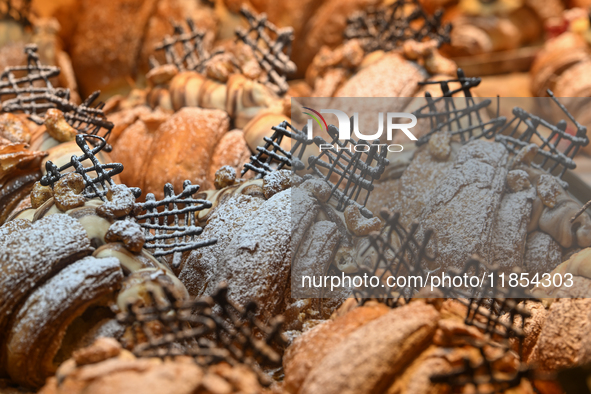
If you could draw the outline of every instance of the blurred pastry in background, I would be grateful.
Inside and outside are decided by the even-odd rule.
[[[461,0],[458,4],[446,9],[444,20],[453,21],[454,27],[452,32],[450,45],[444,48],[444,52],[454,57],[480,54],[514,49],[541,42],[544,23],[547,19],[560,13],[563,9],[562,3],[557,0],[542,1],[536,0],[495,0],[491,1],[469,0]]]

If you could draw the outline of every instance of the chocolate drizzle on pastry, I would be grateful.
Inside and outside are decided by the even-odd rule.
[[[173,22],[174,32],[172,36],[165,37],[162,43],[158,44],[155,49],[164,51],[167,63],[175,66],[178,71],[195,71],[200,73],[204,72],[207,64],[212,58],[218,54],[223,53],[223,50],[219,49],[210,54],[206,49],[203,42],[206,32],[201,30],[197,29],[194,22],[191,18],[187,18],[186,23],[189,29],[186,33],[182,25],[177,23]],[[153,56],[150,60],[153,68],[160,66]]]
[[[306,138],[305,129],[301,131],[295,128],[286,121],[284,121],[278,125],[272,127],[273,133],[272,137],[264,137],[265,145],[257,148],[258,154],[251,156],[251,162],[245,164],[240,176],[243,176],[250,170],[256,173],[256,179],[262,178],[272,172],[280,170],[285,167],[289,167],[293,171],[298,170],[302,170],[305,166],[301,160],[305,150],[306,146],[312,143]],[[285,137],[291,138],[291,147],[290,151],[285,150],[281,145]]]
[[[183,252],[217,243],[216,238],[203,241],[196,238],[204,230],[196,225],[195,212],[211,208],[211,202],[193,197],[199,190],[199,185],[193,185],[188,180],[183,183],[183,191],[176,196],[173,187],[169,182],[164,188],[164,196],[163,200],[157,200],[153,194],[147,194],[145,202],[136,204],[134,210],[139,213],[134,216],[144,230],[145,234],[145,241],[144,248],[153,249],[152,254],[157,257],[175,253]],[[174,269],[181,261],[175,260]],[[159,211],[160,207],[164,209]]]
[[[166,298],[158,300],[152,292],[148,291],[150,302],[147,306],[139,307],[129,303],[125,312],[118,315],[118,320],[129,327],[132,333],[133,353],[139,357],[161,357],[190,356],[200,365],[205,367],[224,362],[234,365],[243,364],[251,368],[257,375],[262,385],[270,385],[273,381],[261,370],[261,366],[269,367],[280,366],[282,361],[281,355],[275,350],[275,346],[285,346],[281,331],[282,317],[274,317],[267,325],[255,318],[256,303],[251,302],[242,307],[235,304],[227,298],[228,288],[222,284],[212,296],[189,301],[179,300],[166,286],[162,287]]]
[[[255,56],[260,66],[266,73],[266,80],[261,81],[279,95],[285,94],[289,87],[286,80],[286,75],[294,73],[296,69],[295,63],[290,60],[291,46],[294,36],[293,28],[290,27],[278,28],[267,20],[267,15],[263,13],[258,15],[254,15],[244,7],[240,11],[242,15],[246,17],[249,26],[248,30],[240,28],[236,29],[236,34],[239,39],[252,49]]]
[[[541,117],[534,115],[519,107],[513,109],[513,118],[509,121],[503,116],[497,116],[487,121],[484,112],[491,103],[491,99],[476,100],[472,97],[471,88],[478,86],[480,78],[467,78],[461,69],[457,69],[458,78],[454,80],[427,82],[421,82],[422,85],[439,84],[444,95],[435,99],[427,92],[425,97],[427,104],[413,112],[417,119],[430,119],[430,131],[417,141],[418,146],[426,144],[436,132],[444,131],[459,137],[462,144],[481,138],[492,139],[503,144],[509,152],[517,156],[520,160],[519,151],[538,141],[533,148],[537,149],[527,160],[527,164],[553,175],[558,179],[562,187],[567,188],[568,184],[561,179],[567,169],[577,168],[573,158],[581,148],[588,145],[587,128],[579,123],[548,89],[548,93],[554,102],[574,125],[577,131],[573,136],[567,132],[567,122],[563,120],[554,125]],[[460,87],[453,90],[449,88],[449,83],[461,83]],[[463,92],[465,98],[453,98],[452,95]],[[533,159],[537,154],[541,159],[540,163],[534,162]],[[558,147],[560,142],[567,143],[562,150]],[[541,129],[547,129],[550,133],[547,137]],[[526,130],[522,132],[522,125],[526,126]],[[442,109],[440,104],[445,104]]]
[[[378,50],[389,51],[400,47],[407,40],[423,41],[427,39],[433,39],[437,42],[437,46],[450,42],[450,33],[453,26],[449,23],[442,25],[443,10],[438,10],[432,17],[426,13],[419,0],[397,0],[388,5],[384,5],[358,12],[348,19],[344,35],[346,39],[358,39],[366,52],[372,52]],[[415,6],[412,11],[408,12],[407,5]]]
[[[329,144],[333,146],[337,144],[343,149],[322,150],[319,156],[311,155],[308,160],[310,169],[312,169],[314,175],[326,181],[331,188],[331,195],[337,198],[337,210],[342,212],[351,204],[358,207],[363,216],[369,218],[373,216],[371,212],[365,208],[370,193],[373,189],[373,182],[380,178],[386,166],[389,162],[386,158],[387,153],[386,149],[379,150],[379,141],[375,141],[373,145],[363,140],[356,141],[352,139],[346,140],[339,140],[339,130],[333,125],[329,125],[327,131],[332,140],[327,142],[320,136],[314,137],[313,141],[318,146]],[[371,145],[369,151],[356,150],[352,152],[344,148],[349,145],[355,146],[359,144]],[[333,180],[334,175],[339,178]]]
[[[400,214],[383,210],[380,214],[386,224],[380,232],[369,235],[369,242],[362,253],[371,256],[369,264],[362,267],[362,273],[380,278],[380,282],[391,276],[397,277],[401,275],[427,277],[427,264],[435,259],[427,252],[427,246],[432,236],[432,231],[427,231],[422,239],[417,237],[418,224],[414,223],[408,230],[399,222]],[[408,302],[420,288],[409,284],[405,288],[386,286],[374,288],[353,289],[353,294],[361,306],[370,300],[375,300],[392,307]]]
[[[60,69],[55,66],[44,65],[40,63],[36,45],[30,44],[25,47],[25,52],[28,60],[26,66],[7,67],[0,76],[0,90],[1,112],[17,113],[26,113],[31,120],[40,125],[44,124],[47,111],[53,109],[61,111],[67,123],[79,133],[95,135],[105,129],[104,137],[107,139],[114,125],[107,120],[102,108],[105,104],[99,103],[93,107],[93,102],[98,98],[100,91],[93,92],[82,104],[77,105],[70,101],[70,93],[69,89],[54,87],[50,79],[56,77],[60,74]]]

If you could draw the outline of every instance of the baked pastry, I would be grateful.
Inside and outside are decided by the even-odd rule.
[[[43,152],[27,150],[27,147],[31,137],[29,130],[25,123],[12,114],[5,114],[1,116],[0,141],[0,225],[5,222],[8,216],[26,197],[30,192],[35,181],[39,180],[41,176],[40,165],[42,158],[47,154]]]
[[[103,165],[89,149],[83,161],[92,156],[92,168],[86,169],[77,156],[69,157],[75,172],[67,172],[67,166],[61,169],[48,160],[43,181],[46,185],[36,182],[30,196],[31,207],[12,212],[10,220],[0,228],[0,267],[4,272],[2,286],[4,312],[0,321],[0,341],[3,357],[0,361],[0,370],[14,382],[26,387],[39,387],[73,351],[89,344],[98,336],[121,337],[126,329],[115,320],[115,314],[130,305],[151,303],[150,294],[163,298],[163,286],[180,301],[188,296],[185,288],[166,264],[158,260],[143,247],[154,240],[147,239],[143,229],[136,221],[129,219],[132,212],[142,213],[144,206],[136,205],[134,191],[123,185],[117,185],[104,169],[114,165]],[[87,148],[85,137],[77,136],[77,146]],[[100,149],[106,145],[103,139]],[[96,183],[91,182],[96,175]]]
[[[237,30],[237,36],[244,42],[225,46],[225,52],[201,53],[188,52],[184,55],[176,53],[174,43],[184,37],[185,32],[178,27],[174,37],[166,38],[162,45],[165,50],[168,64],[158,65],[147,74],[150,87],[142,94],[114,99],[109,106],[114,124],[112,140],[114,158],[134,169],[123,175],[125,183],[140,187],[161,197],[163,183],[161,177],[165,174],[172,174],[172,165],[180,177],[180,182],[187,178],[196,179],[203,188],[212,188],[216,170],[227,164],[239,170],[250,155],[247,145],[254,151],[264,135],[269,133],[268,123],[261,123],[256,115],[265,112],[285,120],[290,111],[289,99],[282,97],[288,86],[281,74],[291,72],[295,66],[284,52],[283,46],[289,46],[292,39],[290,29],[277,29],[260,17],[243,10],[252,30]],[[250,36],[254,30],[277,35],[277,53],[259,55],[258,51],[267,51],[266,46]],[[200,162],[195,162],[194,157],[184,157],[185,148],[188,144],[197,148],[201,157]],[[226,135],[231,125],[249,130],[248,136],[237,131]],[[195,45],[203,45],[201,36],[194,36]],[[179,165],[187,169],[181,173],[177,171]],[[277,57],[277,61],[269,63],[270,56]],[[282,67],[276,66],[280,62],[284,63]],[[171,179],[169,175],[164,175],[167,180]],[[169,160],[174,155],[174,161]]]
[[[431,303],[418,300],[391,310],[382,305],[369,303],[353,309],[316,326],[295,339],[286,352],[284,367],[286,375],[284,388],[288,393],[341,392],[369,393],[378,392],[421,393],[442,393],[467,388],[473,384],[476,388],[495,388],[495,383],[490,381],[487,373],[496,375],[498,388],[503,387],[501,382],[517,374],[516,363],[518,359],[516,354],[506,350],[503,356],[502,346],[487,343],[487,338],[475,327],[464,324],[462,315],[466,311],[460,303],[452,300]],[[521,393],[533,393],[531,382],[523,378],[515,380],[513,391]],[[473,366],[472,374],[462,367],[464,362]],[[493,364],[487,364],[489,358],[498,360]],[[457,383],[451,376],[461,377]],[[493,369],[485,372],[484,365]]]
[[[358,35],[363,38],[353,38],[332,50],[327,46],[320,48],[306,72],[306,81],[312,89],[312,97],[413,97],[420,91],[418,83],[439,75],[455,75],[457,68],[454,62],[441,56],[437,50],[446,33],[438,31],[433,33],[436,37],[425,41],[418,37],[413,38],[413,32],[410,27],[403,29],[389,41],[381,42],[379,37],[373,37],[369,34],[378,34],[372,31],[361,33],[357,32],[352,24],[353,37]],[[409,38],[400,43],[398,35]],[[431,29],[431,26],[423,28]]]
[[[354,0],[345,2],[333,0],[329,0],[320,5],[314,16],[307,21],[304,30],[307,34],[295,43],[294,50],[295,53],[294,60],[300,70],[305,70],[312,62],[315,55],[325,45],[332,49],[340,45],[343,40],[343,32],[347,23],[347,18],[357,11],[376,5],[380,2],[372,0]]]
[[[20,2],[8,3],[0,12],[1,16],[0,31],[0,70],[12,66],[25,66],[28,60],[25,51],[26,45],[35,44],[38,48],[43,63],[60,67],[62,71],[61,75],[51,78],[53,83],[58,86],[70,89],[72,100],[76,103],[80,102],[77,86],[69,55],[64,51],[63,44],[58,34],[60,30],[60,24],[48,15],[41,15],[33,11],[30,3]]]
[[[572,200],[559,204],[543,205],[540,193],[547,185],[558,191],[563,189],[551,176],[541,174],[532,167],[507,171],[508,157],[504,145],[479,140],[460,147],[451,143],[451,154],[443,161],[436,159],[426,144],[417,151],[410,165],[398,180],[377,185],[378,190],[384,188],[394,194],[395,198],[389,199],[388,208],[401,212],[402,223],[407,226],[417,218],[422,227],[433,229],[438,240],[436,266],[460,268],[475,252],[490,264],[500,264],[507,267],[526,267],[533,272],[547,272],[553,268],[550,264],[528,258],[528,263],[524,263],[524,257],[538,248],[538,238],[527,234],[539,229],[552,237],[545,240],[545,250],[555,250],[560,246],[565,250],[573,246],[587,247],[590,217],[584,217],[577,227],[582,231],[575,234],[568,219],[576,213],[578,204]],[[508,179],[516,177],[528,179],[526,188],[512,191],[507,185]],[[379,191],[370,196],[368,207],[372,209],[383,204],[383,195]],[[462,221],[456,222],[450,212],[462,212]],[[547,214],[540,216],[535,211],[541,207]],[[464,208],[452,208],[455,203],[459,204]],[[467,206],[474,207],[473,211],[466,211]],[[553,264],[557,263],[556,257],[551,257]],[[474,177],[478,177],[478,183],[474,183]],[[484,189],[476,185],[487,185]]]
[[[112,158],[130,169],[122,173],[122,181],[131,186],[136,186],[161,198],[163,185],[167,182],[172,182],[175,187],[181,189],[184,179],[192,179],[204,188],[212,188],[216,170],[222,166],[229,165],[238,169],[248,160],[250,153],[241,131],[229,132],[229,120],[226,114],[219,110],[195,108],[184,108],[172,115],[157,111],[136,108],[128,111],[131,120],[136,117],[132,113],[141,113],[132,124],[123,115],[116,120],[115,127],[121,129],[113,143]],[[123,128],[130,123],[129,127]]]
[[[266,175],[261,179],[247,180],[216,190],[205,191],[201,196],[212,202],[212,209],[200,211],[197,217],[204,228],[202,237],[218,239],[217,244],[184,254],[178,267],[178,275],[192,296],[210,295],[222,283],[228,283],[228,296],[243,306],[249,300],[256,301],[261,308],[257,315],[263,322],[278,314],[285,314],[287,328],[300,329],[307,318],[327,318],[351,291],[338,287],[331,295],[335,299],[326,302],[320,308],[315,302],[293,298],[291,278],[297,277],[292,267],[310,267],[317,270],[329,269],[337,260],[335,256],[339,247],[350,245],[353,234],[343,216],[334,211],[334,204],[326,202],[331,190],[321,180],[292,180],[288,170],[280,170]],[[313,251],[322,245],[326,248],[322,251],[322,264],[318,260],[318,255]],[[313,298],[323,297],[320,293],[314,292]],[[342,240],[342,236],[349,237],[347,241]]]
[[[136,358],[133,354],[126,350],[115,340],[107,338],[99,338],[90,346],[79,350],[59,368],[55,377],[50,378],[47,383],[41,390],[42,394],[115,392],[123,394],[136,392],[140,390],[145,393],[159,393],[165,390],[177,393],[191,393],[198,392],[209,394],[222,392],[229,393],[262,393],[266,391],[259,384],[256,376],[244,365],[231,366],[227,364],[221,364],[205,369],[199,366],[188,357],[180,357],[173,360],[162,360],[158,358]]]
[[[429,229],[434,231],[435,242],[431,250],[438,255],[430,269],[441,267],[462,269],[465,262],[474,254],[479,255],[486,263],[506,268],[521,267],[531,272],[548,272],[557,266],[571,247],[588,247],[590,218],[586,216],[573,228],[569,219],[577,213],[579,204],[567,195],[561,182],[538,167],[532,160],[538,151],[538,146],[521,142],[520,149],[507,152],[508,141],[498,135],[496,143],[474,138],[465,144],[460,144],[461,129],[453,125],[449,130],[425,135],[422,144],[414,153],[409,165],[402,171],[394,171],[382,178],[369,198],[368,208],[375,212],[385,206],[395,212],[399,212],[402,225],[408,228],[413,221],[420,223],[420,234]],[[422,122],[416,132],[420,135],[424,133],[423,127],[431,128]],[[482,125],[493,125],[495,120],[482,120]],[[585,145],[585,136],[579,133],[581,146]],[[461,213],[462,220],[456,220],[454,212]],[[453,139],[451,133],[457,133]],[[483,131],[481,135],[491,131]]]
[[[573,89],[573,83],[566,84],[558,82],[563,74],[581,62],[583,62],[589,57],[590,53],[589,45],[583,35],[574,31],[568,31],[560,35],[547,41],[532,66],[530,72],[532,76],[531,85],[532,93],[536,96],[546,96],[547,89],[555,90],[558,87],[556,94],[560,97],[575,97],[570,95],[565,96],[559,91],[562,89]]]
[[[208,6],[201,3],[190,3],[179,1],[172,2],[152,0],[148,2],[137,1],[124,3],[107,1],[103,2],[82,1],[75,7],[63,7],[56,14],[61,22],[68,27],[62,37],[71,54],[73,69],[79,82],[82,95],[86,96],[97,90],[111,93],[126,93],[130,90],[129,79],[140,78],[148,69],[148,59],[153,54],[154,46],[167,30],[170,19],[180,21],[188,17],[192,18],[198,25],[209,31],[215,32],[215,18],[213,10]]]
[[[551,372],[588,363],[591,358],[589,351],[590,345],[585,334],[589,323],[588,313],[589,309],[589,299],[577,299],[561,298],[556,300],[550,305],[547,316],[540,332],[536,343],[532,350],[529,362],[537,364],[542,371]]]
[[[450,36],[451,40],[448,46],[444,47],[444,52],[452,56],[468,56],[515,49],[538,42],[542,36],[545,21],[555,16],[563,11],[564,7],[561,1],[543,1],[531,0],[527,1],[515,0],[501,0],[487,3],[471,0],[462,0],[458,4],[447,7],[444,17],[445,20],[453,22],[454,27]]]

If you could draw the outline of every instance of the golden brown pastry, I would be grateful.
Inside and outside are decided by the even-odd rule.
[[[287,350],[284,359],[284,369],[285,373],[284,388],[289,393],[297,394],[309,372],[316,367],[326,355],[337,348],[352,333],[361,326],[386,314],[389,310],[385,305],[376,303],[369,303],[364,306],[359,307],[344,315],[320,324],[296,339]]]
[[[30,193],[34,182],[41,178],[40,168],[41,159],[46,155],[44,152],[34,151],[27,149],[31,136],[27,123],[16,116],[11,114],[3,114],[0,118],[0,225],[5,222],[10,214],[26,197]]]
[[[10,232],[5,238],[1,250],[0,259],[3,280],[0,286],[4,295],[1,309],[0,330],[3,338],[0,345],[5,349],[10,319],[15,310],[29,295],[36,286],[54,275],[65,266],[91,253],[92,249],[83,228],[78,221],[66,215],[54,215],[36,222],[27,228]],[[47,244],[47,234],[52,234],[51,243]],[[6,359],[0,361],[5,366]]]
[[[55,377],[51,377],[39,393],[46,394],[60,394],[64,393],[79,394],[93,394],[115,392],[123,394],[140,392],[145,393],[159,393],[166,391],[182,394],[189,394],[197,392],[205,394],[228,393],[256,394],[265,392],[259,384],[256,375],[244,366],[230,366],[226,364],[215,365],[207,369],[201,368],[189,357],[179,357],[174,360],[163,360],[156,358],[137,358],[130,352],[121,348],[120,344],[114,340],[100,337],[92,346],[79,350],[59,368]]]
[[[438,158],[438,150],[433,150],[430,143],[420,147],[400,177],[385,178],[377,187],[376,193],[369,196],[368,209],[381,209],[385,200],[386,206],[396,212],[401,212],[401,223],[407,227],[416,220],[422,229],[434,230],[434,244],[429,247],[437,256],[431,268],[442,267],[463,269],[463,263],[476,253],[489,264],[497,264],[508,269],[516,266],[524,268],[533,273],[549,272],[559,264],[566,249],[576,245],[586,248],[590,241],[589,234],[591,223],[588,216],[582,218],[583,222],[571,223],[570,219],[576,212],[579,204],[567,195],[554,177],[524,163],[511,167],[512,159],[502,144],[479,139],[462,146],[453,140],[446,142],[450,149],[449,155],[443,160]],[[547,237],[531,235],[536,231],[542,231]],[[461,215],[461,220],[455,221],[456,215]],[[551,189],[556,193],[546,193]]]
[[[288,393],[343,392],[367,393],[382,392],[407,394],[460,392],[474,386],[467,382],[476,381],[478,389],[508,389],[508,392],[533,393],[532,384],[527,378],[519,378],[509,386],[486,383],[490,373],[502,381],[516,375],[520,357],[506,347],[506,343],[493,341],[474,326],[467,325],[465,320],[466,306],[454,300],[438,301],[417,300],[391,310],[382,305],[370,304],[355,308],[354,302],[344,304],[332,319],[304,332],[288,347],[284,362],[286,375],[284,388]],[[531,318],[526,321],[526,330],[534,336],[544,319]],[[473,369],[466,367],[468,361]]]
[[[75,22],[75,26],[65,40],[69,46],[74,70],[78,79],[83,97],[97,90],[108,91],[112,93],[129,91],[130,87],[128,79],[137,77],[147,71],[148,57],[154,53],[154,45],[162,39],[163,33],[171,34],[170,19],[180,22],[187,17],[193,17],[198,26],[214,29],[214,21],[213,10],[200,3],[161,0],[113,2],[109,1],[99,2],[82,0],[77,9],[70,9],[70,15],[62,14],[63,19],[72,18]]]
[[[191,179],[193,183],[198,184],[205,189],[213,187],[213,180],[208,179],[213,152],[215,145],[229,129],[229,121],[227,115],[220,111],[195,108],[184,108],[170,117],[168,121],[162,124],[155,139],[144,169],[144,183],[145,191],[154,193],[158,199],[162,197],[163,186],[169,181],[178,190],[182,189],[182,184],[185,179]]]
[[[294,42],[294,60],[301,72],[306,69],[316,54],[324,44],[330,48],[335,48],[343,42],[343,32],[346,26],[347,18],[356,11],[378,4],[377,0],[348,0],[344,2],[337,0],[329,0],[324,2],[307,22],[304,31],[306,32],[305,36]]]
[[[75,340],[84,335],[86,330],[93,326],[91,322],[101,316],[100,307],[107,304],[103,298],[112,298],[123,276],[118,260],[113,258],[107,259],[99,259],[87,257],[68,266],[35,290],[14,316],[15,322],[7,341],[7,370],[13,381],[25,386],[32,387],[41,386],[47,377],[53,375],[65,356],[72,350],[68,348],[76,346]],[[84,319],[76,322],[77,318]],[[73,341],[68,344],[65,340]]]
[[[397,53],[388,53],[373,63],[361,68],[356,74],[339,88],[335,93],[335,97],[413,97],[418,86],[418,82],[423,81],[427,76],[425,72],[417,65],[410,62]]]
[[[591,53],[589,46],[582,35],[572,32],[565,32],[565,33],[548,41],[545,45],[543,49],[538,55],[530,71],[532,76],[531,89],[534,96],[543,97],[547,95],[546,89],[555,89],[557,80],[560,76],[564,72],[574,65],[588,58]]]

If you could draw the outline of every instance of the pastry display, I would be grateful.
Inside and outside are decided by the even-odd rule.
[[[588,336],[591,288],[591,226],[589,186],[579,178],[589,150],[587,84],[589,16],[584,2],[517,0],[371,0],[276,2],[257,0],[174,1],[0,0],[0,210],[0,393],[249,393],[256,394],[385,393],[571,394],[584,392],[591,356]],[[501,98],[522,93],[527,84],[538,100]],[[378,133],[366,119],[379,112]],[[476,73],[499,74],[484,82]],[[392,124],[405,116],[411,123]]]
[[[452,33],[449,51],[456,56],[474,55],[518,48],[522,46],[534,43],[540,38],[544,22],[562,12],[563,4],[559,1],[521,1],[503,0],[487,2],[463,0],[446,12],[445,16],[454,22],[455,29]]]
[[[587,11],[581,8],[572,8],[555,17],[561,22],[561,28],[554,37],[548,40],[541,51],[531,69],[532,78],[531,85],[532,92],[538,96],[545,96],[547,88],[553,90],[558,97],[584,97],[588,95],[587,91],[588,87],[584,78],[579,77],[589,57],[589,24]],[[573,83],[576,79],[577,83]]]
[[[454,75],[457,67],[454,62],[441,56],[437,48],[449,39],[450,25],[441,25],[441,15],[430,16],[425,13],[418,2],[411,2],[411,10],[407,9],[405,2],[395,2],[387,7],[382,7],[370,12],[359,12],[351,15],[344,33],[346,41],[334,49],[327,45],[321,47],[306,71],[306,81],[312,88],[312,96],[323,97],[411,97],[417,94],[418,87],[417,82],[423,81],[435,75]],[[388,83],[377,83],[376,75],[382,75]],[[398,19],[404,22],[387,24],[379,22]]]

